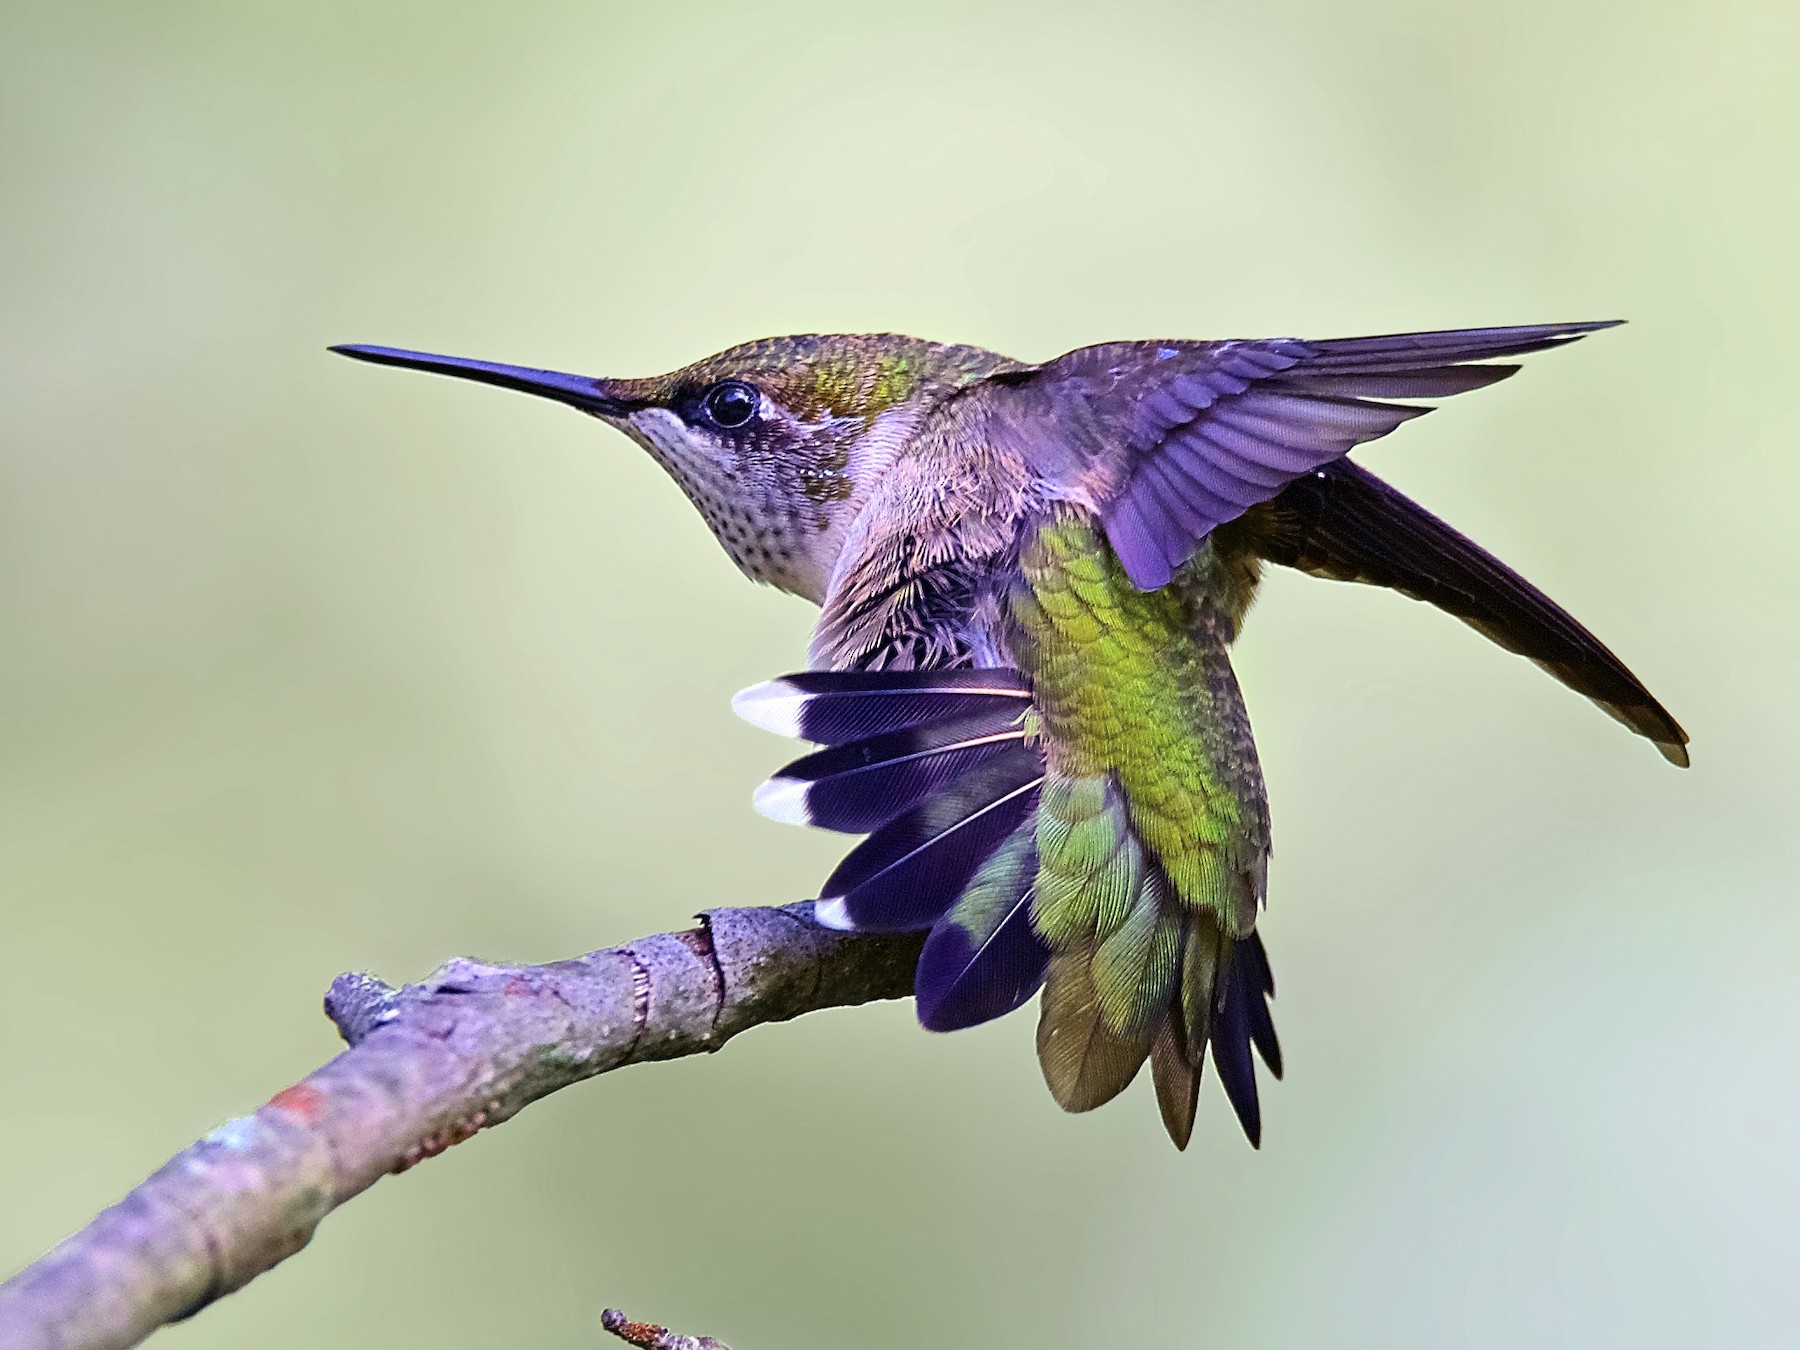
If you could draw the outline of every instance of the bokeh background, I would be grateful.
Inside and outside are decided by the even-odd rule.
[[[753,1350],[841,1347],[1779,1345],[1794,1335],[1800,1243],[1800,921],[1796,339],[1800,11],[1785,0],[816,5],[7,0],[0,39],[0,1272],[22,1266],[184,1144],[334,1052],[318,998],[343,968],[416,979],[450,954],[545,960],[680,925],[700,907],[807,895],[839,847],[757,819],[747,794],[787,748],[731,718],[727,695],[800,660],[810,611],[739,579],[675,489],[620,437],[552,405],[328,357],[328,341],[378,341],[593,372],[644,374],[770,332],[897,329],[1039,357],[1109,337],[1315,335],[1614,316],[1633,320],[1377,446],[1364,458],[1541,582],[1619,650],[1693,732],[1695,767],[1683,775],[1578,699],[1445,617],[1387,594],[1276,575],[1239,648],[1278,821],[1268,930],[1290,1077],[1265,1092],[1265,1147],[1246,1149],[1215,1091],[1185,1157],[1162,1140],[1147,1083],[1092,1117],[1058,1114],[1033,1065],[1031,1014],[946,1039],[921,1033],[898,1003],[752,1032],[719,1057],[636,1070],[564,1093],[330,1217],[310,1251],[160,1341],[171,1346],[595,1345],[607,1303]]]

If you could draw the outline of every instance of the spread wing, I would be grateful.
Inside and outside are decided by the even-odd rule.
[[[1687,734],[1612,651],[1555,602],[1491,554],[1379,478],[1346,459],[1290,484],[1272,501],[1254,508],[1228,529],[1260,557],[1325,578],[1383,586],[1431,604],[1459,618],[1503,648],[1529,658],[1569,688],[1585,696],[1636,733],[1652,741],[1673,764],[1687,765]]]
[[[1043,477],[1097,504],[1110,542],[1134,584],[1147,591],[1162,587],[1212,530],[1277,495],[1286,485],[1431,409],[1390,399],[1439,399],[1505,379],[1519,368],[1510,364],[1474,364],[1561,346],[1611,322],[1436,332],[1310,342],[1292,339],[1190,343],[1130,342],[1085,348],[998,381],[1007,391],[996,410],[1013,443]]]

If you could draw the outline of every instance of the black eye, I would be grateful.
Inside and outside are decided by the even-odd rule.
[[[703,398],[702,405],[706,415],[721,428],[735,428],[745,425],[755,416],[759,401],[758,391],[751,385],[735,380],[725,380],[713,386]]]

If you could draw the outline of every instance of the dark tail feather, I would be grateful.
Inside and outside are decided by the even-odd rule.
[[[1250,1000],[1262,1003],[1262,992],[1246,989],[1228,970],[1214,1009],[1210,1030],[1210,1039],[1216,1071],[1243,1130],[1253,1147],[1260,1147],[1260,1110],[1252,1053]],[[1235,951],[1228,960],[1235,966]]]
[[[1282,1060],[1268,1003],[1275,986],[1259,934],[1233,939],[1223,933],[1209,913],[1194,913],[1185,930],[1181,983],[1151,1053],[1152,1070],[1165,1128],[1178,1148],[1185,1148],[1191,1135],[1201,1078],[1209,1047],[1218,1078],[1250,1144],[1260,1147],[1260,1108],[1252,1050],[1259,1054],[1275,1079],[1282,1075]]]
[[[1232,976],[1235,988],[1242,991],[1248,1010],[1248,1035],[1273,1077],[1279,1080],[1283,1073],[1283,1063],[1269,1004],[1275,993],[1275,983],[1260,936],[1253,933],[1249,938],[1239,941],[1234,950]]]
[[[1671,763],[1687,766],[1687,734],[1613,653],[1558,605],[1489,553],[1371,473],[1343,459],[1289,485],[1274,501],[1243,518],[1251,545],[1263,558],[1323,577],[1386,586],[1459,617],[1500,646],[1527,657],[1638,734],[1652,741]]]

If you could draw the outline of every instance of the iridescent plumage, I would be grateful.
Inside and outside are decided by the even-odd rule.
[[[340,348],[353,356],[494,382],[569,402],[624,429],[672,473],[745,573],[821,603],[809,670],[744,692],[737,707],[752,720],[822,747],[783,769],[757,795],[758,808],[778,818],[865,836],[821,887],[820,920],[857,931],[927,931],[916,982],[920,1021],[943,1031],[1001,1016],[1044,989],[1037,1045],[1047,1084],[1064,1108],[1083,1111],[1112,1098],[1149,1062],[1166,1130],[1185,1147],[1208,1054],[1248,1137],[1261,1134],[1252,1050],[1278,1075],[1281,1060],[1267,1004],[1274,985],[1255,925],[1266,888],[1270,819],[1247,713],[1228,656],[1265,561],[1393,588],[1435,604],[1539,664],[1684,764],[1686,735],[1619,661],[1567,614],[1489,555],[1344,456],[1430,409],[1421,402],[1492,385],[1518,369],[1496,360],[1565,344],[1603,325],[1573,324],[1329,341],[1107,343],[1032,366],[985,351],[887,335],[783,338],[750,343],[655,380],[599,380],[379,348]]]

